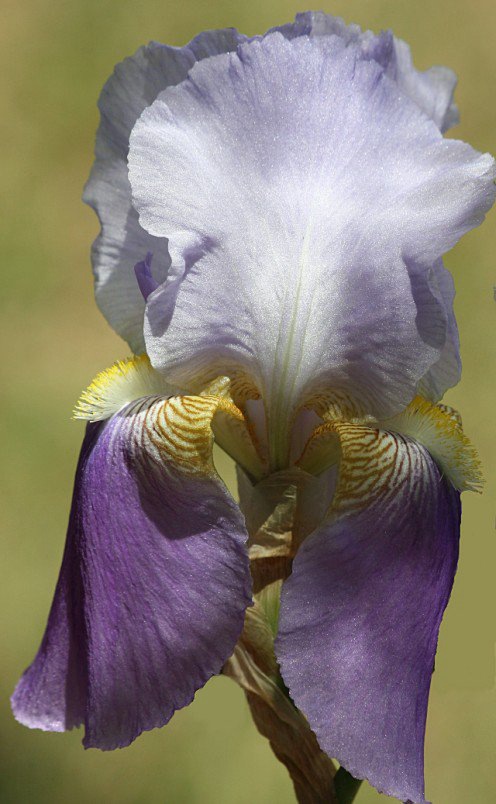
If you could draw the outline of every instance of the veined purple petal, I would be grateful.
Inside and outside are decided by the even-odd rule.
[[[17,686],[12,701],[15,717],[27,726],[60,731],[85,722],[84,746],[110,749],[127,745],[143,731],[164,725],[223,664],[231,654],[242,629],[246,606],[250,604],[250,576],[245,544],[247,536],[242,515],[213,468],[211,461],[210,411],[208,399],[178,398],[167,401],[152,399],[136,403],[103,424],[89,424],[77,472],[65,555],[45,636],[38,655]],[[179,449],[181,460],[173,461]]]
[[[424,737],[428,697],[441,618],[450,594],[457,563],[460,516],[459,494],[445,479],[425,448],[408,438],[355,425],[340,424],[334,430],[340,439],[342,455],[339,483],[329,519],[307,539],[296,556],[292,574],[283,587],[276,652],[286,684],[296,705],[304,712],[323,749],[358,778],[366,778],[383,793],[419,804],[424,804]]]
[[[173,263],[167,280],[149,299],[145,323],[146,344],[152,363],[174,382],[188,389],[201,372],[226,373],[241,368],[253,377],[268,407],[269,421],[282,421],[306,398],[326,387],[347,393],[376,416],[386,416],[408,404],[420,379],[439,360],[446,335],[447,318],[442,305],[432,303],[433,293],[414,295],[409,266],[415,265],[427,275],[430,267],[463,233],[479,222],[494,199],[493,160],[456,141],[445,141],[434,123],[398,88],[376,60],[364,60],[359,46],[335,36],[286,40],[276,32],[259,41],[240,46],[239,51],[197,63],[184,83],[168,90],[142,115],[132,132],[129,160],[131,184],[142,225],[154,236],[168,236]],[[436,341],[424,338],[427,330],[440,329]],[[418,309],[427,297],[428,312]]]
[[[140,227],[137,214],[131,204],[131,193],[127,172],[127,156],[131,129],[143,110],[154,101],[161,91],[184,80],[189,70],[196,61],[234,49],[244,38],[232,29],[203,32],[182,49],[151,42],[118,65],[102,90],[99,102],[101,120],[96,139],[95,161],[82,198],[97,212],[102,229],[93,246],[92,257],[97,303],[112,327],[127,341],[136,354],[144,352],[143,319],[145,304],[135,279],[134,266],[149,250],[155,254],[155,275],[160,282],[165,279],[170,262],[166,239],[153,237]]]

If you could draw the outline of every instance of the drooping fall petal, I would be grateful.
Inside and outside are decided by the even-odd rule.
[[[83,722],[86,730],[84,746],[110,749],[127,745],[143,731],[166,724],[175,711],[189,703],[197,690],[220,668],[232,652],[243,626],[244,612],[250,601],[250,578],[245,543],[247,536],[241,513],[217,475],[211,460],[212,437],[210,423],[218,402],[212,396],[168,399],[145,398],[123,409],[106,423],[89,423],[78,466],[65,555],[47,628],[39,653],[18,684],[12,700],[15,717],[27,726],[61,731]]]
[[[428,697],[441,618],[450,594],[457,563],[460,516],[459,493],[443,475],[424,446],[405,436],[358,425],[340,423],[330,426],[341,452],[340,477],[329,519],[308,538],[294,560],[292,574],[283,587],[276,651],[284,678],[294,702],[306,715],[324,750],[358,778],[365,778],[381,792],[419,804],[424,804],[424,737]]]

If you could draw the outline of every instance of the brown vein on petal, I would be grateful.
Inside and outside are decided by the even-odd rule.
[[[355,513],[381,499],[381,505],[387,509],[393,502],[397,485],[407,479],[413,483],[412,487],[417,492],[412,472],[414,459],[418,459],[419,446],[400,434],[394,434],[385,430],[354,423],[340,421],[326,423],[315,430],[308,442],[298,464],[306,471],[317,468],[319,461],[319,450],[326,460],[332,459],[339,464],[339,476],[336,491],[328,515],[335,517]],[[329,442],[334,442],[334,452],[329,450]],[[328,465],[322,464],[321,471]]]

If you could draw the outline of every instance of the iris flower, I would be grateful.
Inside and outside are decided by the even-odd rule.
[[[80,400],[75,415],[89,420],[79,462],[63,563],[42,645],[12,697],[15,716],[27,726],[60,732],[85,723],[84,746],[110,750],[130,744],[142,731],[162,726],[222,669],[245,686],[258,725],[290,768],[300,800],[329,801],[315,769],[329,757],[389,795],[424,804],[423,749],[427,704],[439,628],[457,567],[461,491],[480,486],[478,463],[456,413],[438,402],[459,379],[460,365],[452,281],[441,256],[481,220],[495,199],[493,159],[442,133],[457,122],[453,72],[440,67],[416,71],[407,45],[388,32],[375,35],[323,14],[305,13],[292,23],[251,40],[231,30],[202,33],[182,49],[152,43],[118,65],[102,91],[95,163],[84,194],[102,224],[92,253],[98,304],[112,326],[128,342],[135,356],[98,375]],[[214,440],[237,462],[241,503],[237,504],[218,475],[211,456]],[[312,744],[314,771],[304,770],[303,752]]]

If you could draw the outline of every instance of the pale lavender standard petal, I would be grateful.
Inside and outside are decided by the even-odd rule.
[[[433,365],[419,383],[418,392],[423,396],[434,402],[441,400],[447,390],[458,383],[461,375],[460,343],[458,329],[453,306],[455,295],[453,278],[440,259],[433,266],[429,274],[428,281],[433,293],[443,307],[446,315],[446,338],[439,359]]]
[[[163,444],[157,434],[164,425],[163,400],[135,404],[132,414],[119,414],[103,425],[89,424],[77,473],[65,556],[45,636],[38,655],[17,686],[12,701],[15,717],[27,726],[61,731],[84,722],[86,730],[84,746],[111,749],[127,745],[142,732],[165,724],[176,710],[189,703],[198,689],[224,665],[242,630],[246,606],[250,604],[250,576],[245,544],[247,536],[242,514],[213,470],[209,474],[194,468],[189,475],[163,458]],[[172,429],[166,439],[177,439]]]
[[[149,298],[145,323],[146,347],[154,365],[182,387],[190,388],[202,373],[230,373],[240,368],[253,377],[267,405],[269,420],[286,421],[303,399],[326,388],[340,389],[381,418],[399,410],[410,401],[420,380],[439,359],[446,336],[447,316],[443,304],[433,304],[433,294],[413,294],[410,265],[427,277],[432,265],[468,230],[479,223],[494,199],[493,161],[460,142],[444,140],[435,124],[396,85],[377,61],[363,58],[361,48],[336,36],[287,39],[277,33],[241,46],[237,52],[197,63],[181,86],[166,90],[142,116],[132,131],[129,160],[131,184],[142,224],[152,235],[169,237],[172,264],[167,280]],[[440,330],[435,342],[423,332]],[[429,311],[418,308],[426,297]]]
[[[445,480],[425,448],[406,438],[348,426],[344,451],[345,489],[338,492],[333,517],[310,536],[295,558],[292,576],[284,583],[276,650],[283,677],[294,701],[308,719],[323,749],[347,768],[355,777],[368,779],[380,791],[403,800],[424,804],[424,737],[429,689],[441,619],[451,591],[457,563],[460,517],[459,493]],[[346,461],[355,462],[356,472],[347,473]]]
[[[136,284],[133,267],[149,250],[155,254],[154,269],[157,282],[165,279],[170,261],[165,238],[154,238],[140,227],[137,214],[131,204],[131,192],[127,174],[127,159],[130,131],[141,113],[167,87],[181,82],[196,61],[234,49],[244,38],[231,29],[203,32],[182,49],[153,43],[139,49],[136,53],[119,64],[103,88],[99,102],[101,120],[96,139],[94,164],[82,198],[97,212],[102,230],[93,245],[92,255],[96,300],[102,312],[116,332],[126,340],[136,354],[144,351],[143,327],[144,301]]]
[[[443,66],[434,66],[425,71],[418,71],[414,66],[409,45],[396,37],[389,31],[384,31],[379,34],[363,30],[356,24],[347,25],[341,18],[319,12],[305,12],[296,15],[295,22],[275,28],[288,38],[294,38],[298,36],[323,37],[337,35],[347,44],[352,43],[359,45],[363,57],[373,59],[385,68],[388,75],[437,125],[444,132],[459,122],[458,110],[453,99],[457,78],[453,71]]]
[[[458,109],[454,101],[457,78],[454,72],[447,67],[436,65],[425,71],[418,71],[414,66],[410,49],[407,43],[387,31],[376,34],[370,31],[362,31],[357,24],[348,25],[340,18],[320,12],[306,12],[296,15],[295,22],[273,29],[281,31],[288,39],[298,36],[324,36],[337,35],[347,43],[355,43],[360,46],[363,58],[372,58],[383,66],[387,74],[436,124],[443,133],[459,122]],[[458,332],[453,309],[454,290],[452,277],[439,260],[430,270],[430,282],[443,298],[445,313],[445,342],[439,358],[420,382],[418,391],[434,401],[441,399],[445,392],[459,381],[461,370]],[[439,328],[443,323],[443,315],[431,317],[432,323]],[[420,316],[426,317],[426,311],[421,309]]]

